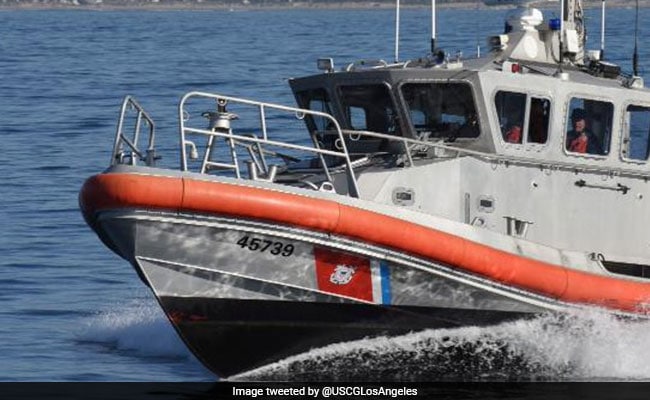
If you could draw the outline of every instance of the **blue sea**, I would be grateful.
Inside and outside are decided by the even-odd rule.
[[[77,196],[84,179],[108,167],[121,98],[132,93],[157,122],[157,141],[162,166],[178,167],[177,104],[182,94],[193,89],[294,105],[286,79],[316,72],[316,58],[332,57],[337,68],[359,59],[394,59],[394,13],[387,9],[356,10],[194,11],[0,11],[0,381],[213,381],[217,379],[188,352],[164,317],[151,293],[142,284],[129,264],[106,249],[84,222],[78,209]],[[596,312],[561,318],[551,316],[493,327],[419,332],[393,339],[380,338],[327,347],[242,375],[240,380],[285,380],[330,377],[334,379],[367,379],[369,374],[408,379],[411,370],[433,380],[443,372],[448,379],[495,379],[606,380],[627,381],[650,380],[650,323],[626,323]],[[461,51],[465,57],[475,57],[478,45],[485,51],[486,36],[502,32],[504,10],[438,10],[438,44],[452,54]],[[634,9],[613,9],[608,12],[606,56],[630,72],[633,46]],[[430,45],[429,9],[404,9],[401,14],[400,59],[424,56]],[[590,47],[599,47],[599,10],[587,10]],[[649,26],[640,26],[640,66],[650,67]],[[449,360],[429,356],[449,344],[466,348],[462,356]],[[650,10],[643,8],[640,21],[650,20]]]

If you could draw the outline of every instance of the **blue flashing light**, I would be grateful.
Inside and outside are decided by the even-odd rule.
[[[549,28],[554,31],[557,31],[561,29],[561,22],[559,18],[554,18],[549,20]]]

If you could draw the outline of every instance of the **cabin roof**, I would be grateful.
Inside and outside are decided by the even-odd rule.
[[[502,71],[506,68],[510,68],[515,63],[521,70],[515,74],[561,79],[569,83],[592,85],[596,88],[600,87],[611,88],[627,88],[626,84],[630,78],[626,76],[606,77],[598,76],[587,67],[564,66],[561,71],[557,64],[540,63],[515,60],[502,60],[494,54],[490,54],[486,57],[476,58],[470,58],[438,65],[432,64],[430,59],[426,58],[415,59],[402,63],[384,66],[360,67],[353,67],[347,70],[316,74],[304,77],[290,79],[291,85],[294,90],[301,90],[309,88],[326,86],[333,83],[341,83],[345,84],[384,81],[390,83],[407,80],[443,80],[447,79],[462,80],[486,71]],[[650,93],[649,89],[641,87],[628,90]],[[504,83],[507,83],[507,78],[510,74],[504,73]],[[560,72],[564,73],[564,78],[561,78]]]

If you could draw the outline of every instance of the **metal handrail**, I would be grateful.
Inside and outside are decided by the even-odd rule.
[[[483,161],[506,165],[518,165],[539,168],[543,170],[561,170],[608,174],[614,176],[622,176],[650,179],[650,171],[645,171],[625,168],[558,161],[542,161],[533,158],[491,153],[484,152],[460,147],[439,141],[434,142],[426,140],[395,136],[388,134],[369,131],[343,130],[335,119],[328,114],[309,110],[252,101],[214,94],[194,92],[186,95],[181,103],[181,110],[186,99],[191,96],[197,95],[209,97],[215,99],[224,99],[228,101],[236,101],[245,104],[254,105],[260,107],[260,118],[262,125],[263,138],[248,138],[236,135],[236,139],[250,142],[260,146],[264,144],[315,153],[321,156],[330,156],[341,157],[345,159],[345,164],[355,189],[358,193],[356,178],[344,138],[346,136],[353,140],[358,140],[362,137],[376,138],[394,142],[400,142],[404,148],[405,166],[414,166],[414,149],[436,148],[455,155],[455,157],[468,156],[483,160]],[[299,113],[303,116],[308,114],[325,118],[332,122],[330,131],[337,137],[340,144],[340,152],[322,149],[318,148],[317,143],[313,148],[276,141],[268,140],[264,111],[264,107]],[[189,128],[188,132],[208,134],[215,134],[208,131]],[[326,163],[322,161],[325,172],[329,180],[329,171]],[[183,169],[187,169],[184,148],[183,145]],[[222,133],[215,136],[227,136]]]
[[[231,162],[219,162],[211,160],[208,147],[202,161],[201,172],[206,173],[210,167],[229,168],[233,170],[237,178],[241,178],[241,162],[237,157],[236,147],[245,147],[250,157],[249,174],[253,166],[268,176],[275,176],[275,166],[269,166],[265,157],[269,155],[285,160],[298,161],[290,156],[266,148],[271,147],[309,153],[319,157],[322,170],[327,180],[332,182],[331,169],[335,168],[346,173],[349,180],[349,196],[360,197],[355,168],[365,164],[352,161],[345,140],[357,141],[364,137],[379,139],[400,143],[404,149],[401,167],[411,167],[415,165],[414,160],[423,159],[420,154],[431,148],[443,150],[448,158],[471,157],[500,165],[516,165],[534,167],[543,170],[560,170],[576,172],[607,174],[613,176],[650,179],[650,171],[635,169],[570,162],[541,160],[533,158],[482,152],[461,147],[440,141],[432,141],[416,139],[369,131],[343,130],[335,118],[326,113],[221,95],[201,92],[191,92],[182,97],[179,105],[181,144],[181,170],[188,171],[187,151],[186,147],[191,146],[196,150],[194,143],[186,138],[186,134],[197,134],[207,136],[211,142],[218,138],[223,138],[230,146]],[[145,162],[147,166],[153,166],[156,158],[154,146],[155,130],[154,122],[133,97],[127,95],[122,103],[113,152],[111,158],[111,165],[126,164],[136,165],[138,160]],[[235,103],[255,107],[259,115],[261,136],[237,134],[231,129],[200,129],[185,125],[186,102],[193,96],[215,100],[218,104]],[[326,119],[330,128],[325,133],[336,137],[337,146],[335,150],[322,149],[318,141],[314,139],[310,147],[269,138],[266,110],[269,109],[292,113],[297,120],[309,115]],[[131,110],[135,110],[135,123],[133,135],[130,139],[123,131],[127,113]],[[148,126],[149,139],[146,151],[139,150],[138,144],[143,124]],[[331,166],[325,161],[325,157],[336,157],[344,162]],[[443,157],[439,154],[431,157]]]
[[[186,147],[191,146],[195,149],[195,144],[186,138],[186,133],[202,134],[211,137],[222,137],[227,140],[231,147],[232,164],[223,163],[219,165],[232,168],[237,178],[241,177],[240,165],[236,158],[235,144],[252,143],[260,148],[264,145],[311,153],[320,157],[322,167],[327,179],[331,180],[330,168],[325,161],[324,156],[331,156],[340,158],[344,161],[350,184],[350,196],[359,197],[359,191],[351,159],[346,147],[343,133],[337,120],[329,114],[311,110],[285,106],[217,94],[194,91],[184,95],[179,104],[179,113],[181,144],[181,171],[188,171],[187,152]],[[257,108],[260,122],[261,138],[253,136],[237,135],[230,129],[225,131],[221,130],[199,129],[186,126],[185,122],[188,115],[186,105],[191,98],[211,99],[221,105],[232,104],[238,104]],[[303,119],[308,115],[326,119],[334,132],[338,135],[341,145],[340,151],[333,151],[319,148],[317,144],[313,147],[291,144],[286,142],[269,139],[268,124],[266,113],[268,109],[276,110],[282,112],[291,113],[298,119]],[[201,170],[206,171],[209,157],[207,153],[211,149],[206,149],[203,160]]]
[[[110,165],[124,164],[124,158],[129,156],[131,165],[137,165],[137,160],[144,161],[147,166],[154,166],[156,158],[154,145],[155,133],[155,125],[153,120],[139,103],[131,96],[126,96],[123,100],[119,117],[116,134]],[[124,123],[128,113],[131,109],[136,111],[136,119],[132,139],[130,139],[123,133]],[[143,124],[148,125],[149,131],[147,149],[143,152],[137,147],[140,139],[141,128]],[[129,149],[131,154],[127,155],[125,150],[125,146]]]
[[[617,167],[582,164],[572,162],[552,161],[542,161],[532,158],[484,152],[451,145],[439,141],[435,142],[424,140],[401,137],[370,131],[359,131],[341,130],[345,134],[357,136],[370,137],[402,142],[407,152],[406,155],[410,166],[413,165],[413,156],[412,152],[414,148],[422,146],[441,149],[450,152],[455,152],[459,156],[470,156],[490,162],[494,162],[511,165],[522,165],[536,167],[543,169],[565,170],[583,172],[604,173],[616,176],[623,176],[650,179],[650,171],[644,171]]]

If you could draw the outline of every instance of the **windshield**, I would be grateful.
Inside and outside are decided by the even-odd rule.
[[[474,138],[479,136],[480,132],[475,103],[470,85],[466,83],[432,82],[430,83],[408,83],[401,86],[401,93],[408,107],[410,120],[418,138],[422,139],[433,138],[445,138],[452,140],[460,137],[467,138]]]

